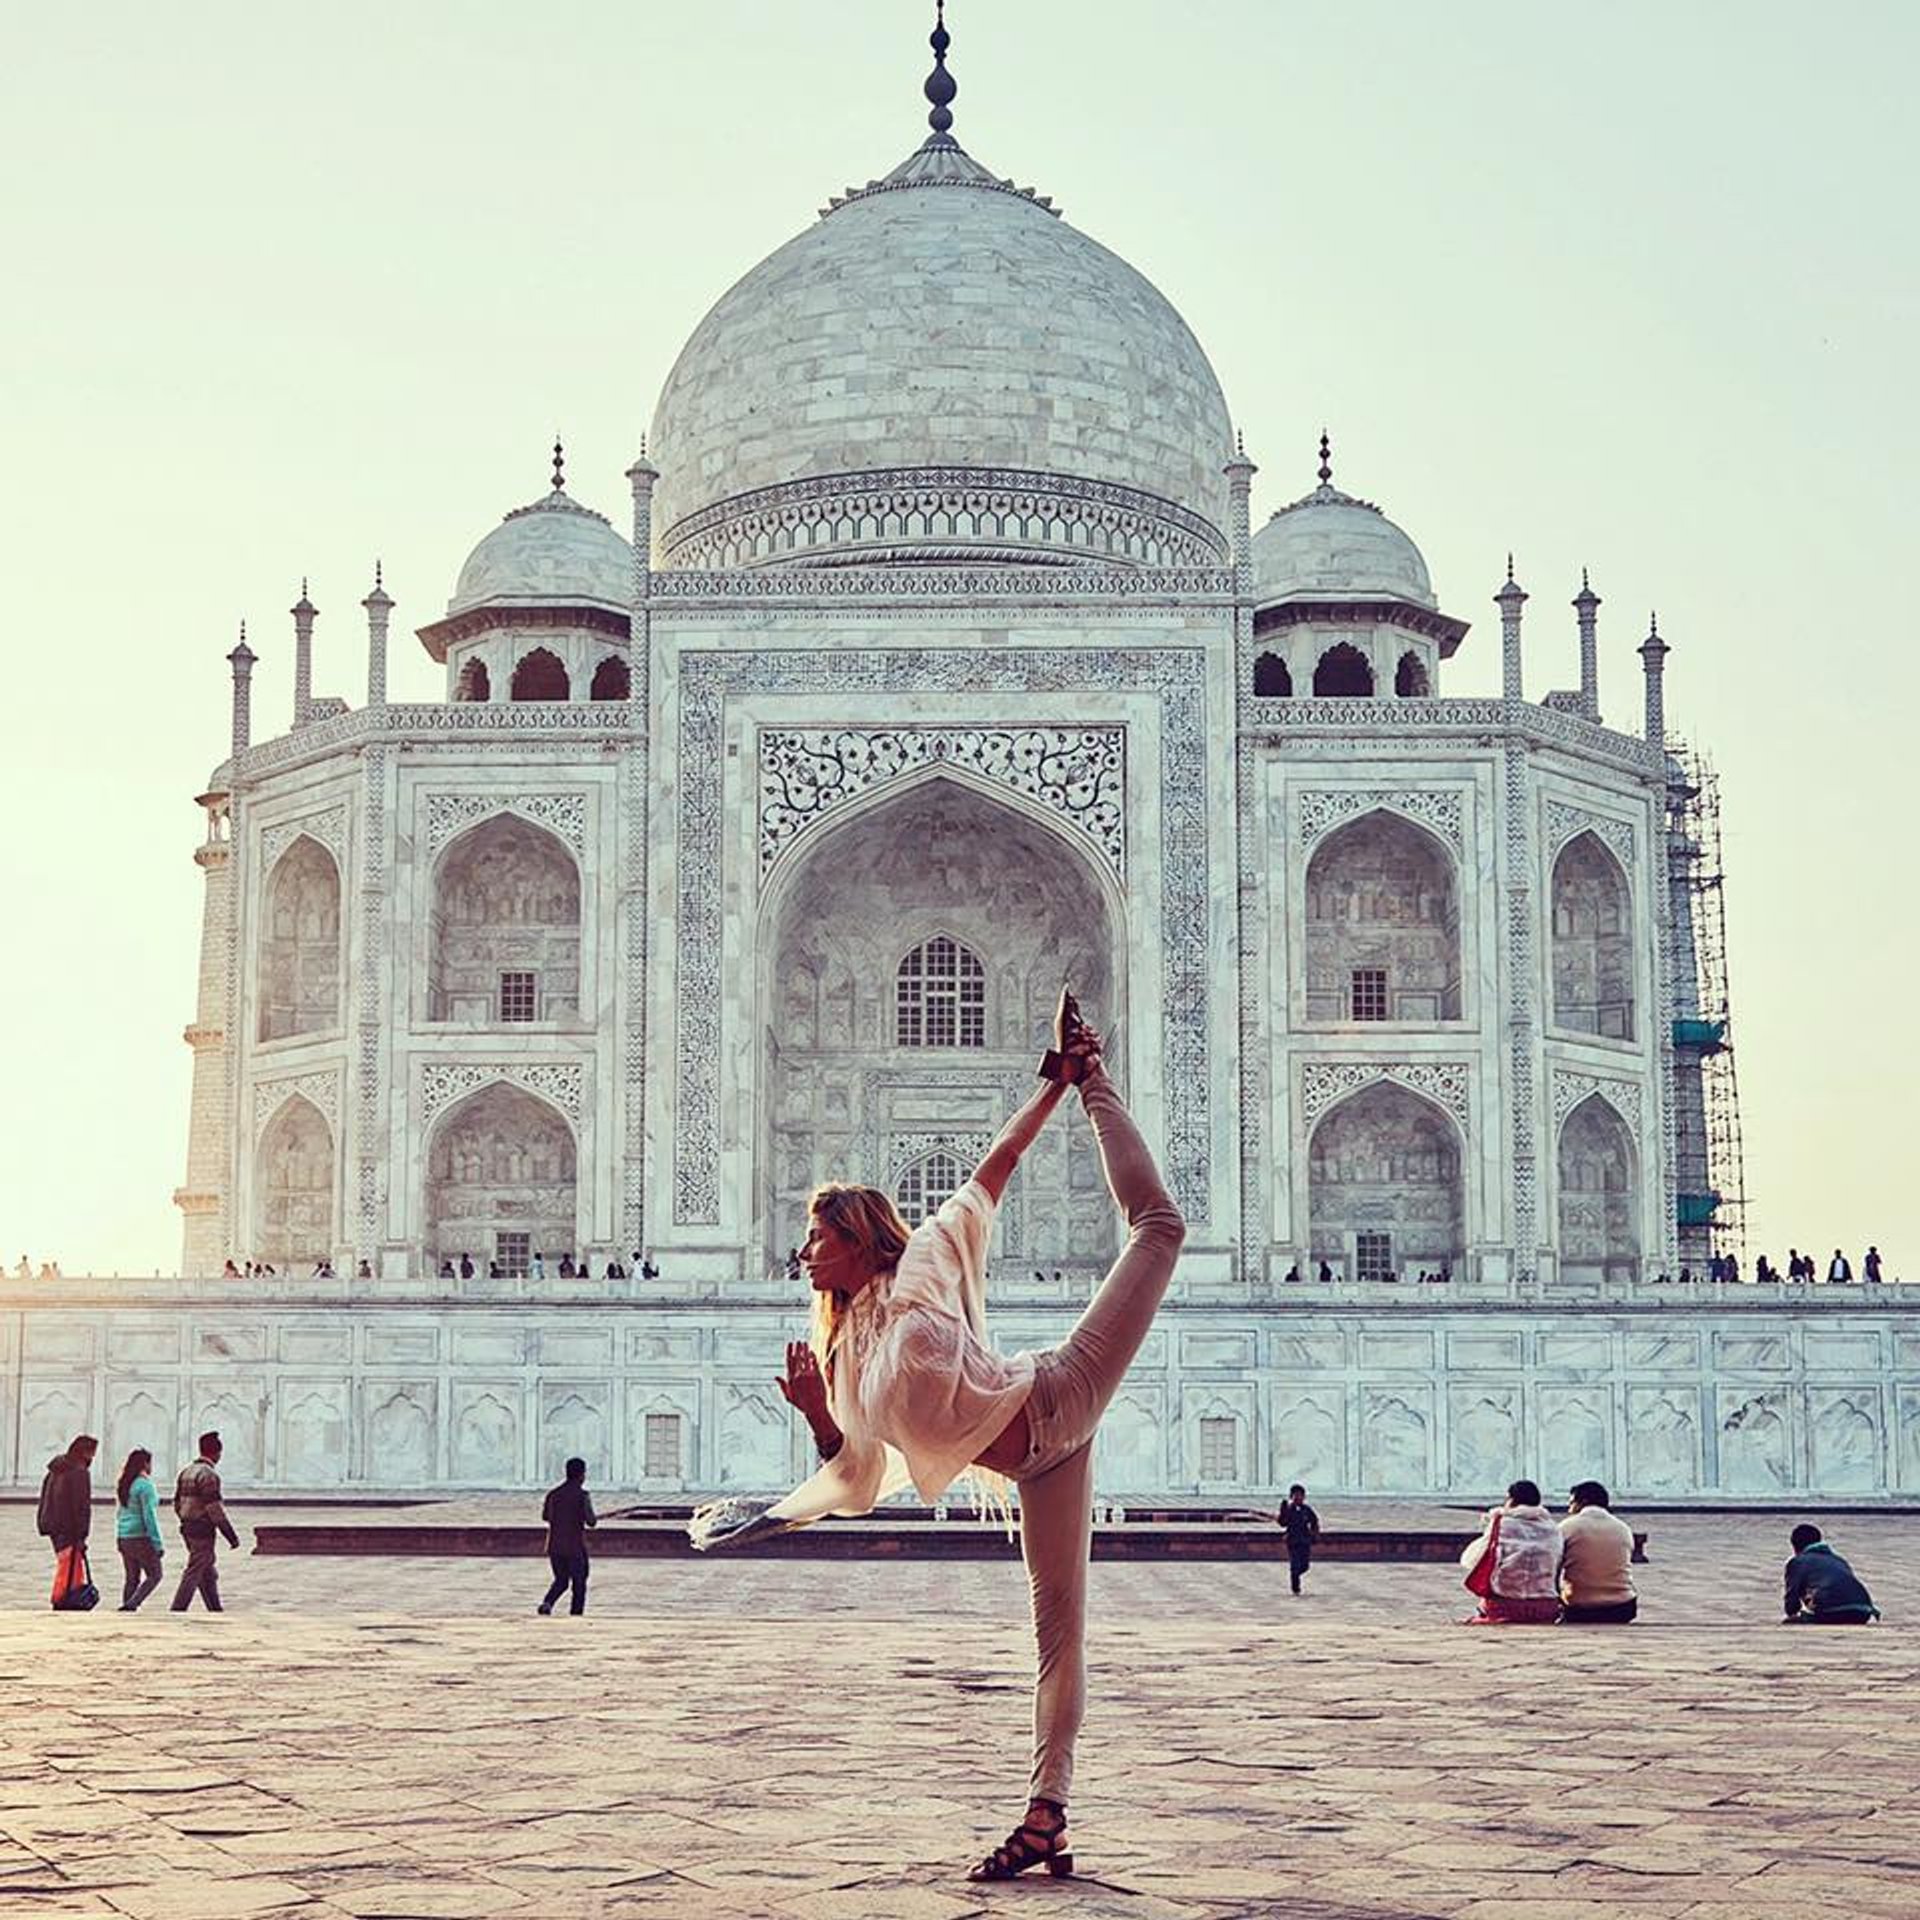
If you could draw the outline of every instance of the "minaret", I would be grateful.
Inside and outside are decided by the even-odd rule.
[[[232,772],[237,773],[238,762],[250,743],[250,680],[257,657],[247,645],[244,620],[237,646],[227,657],[232,673],[232,695],[230,752],[233,765]]]
[[[394,601],[384,590],[381,562],[376,561],[376,577],[371,593],[361,602],[368,615],[367,704],[369,708],[383,707],[387,702],[387,648],[388,628]]]
[[[1583,710],[1588,718],[1598,724],[1601,718],[1598,697],[1596,617],[1602,599],[1592,591],[1586,569],[1582,568],[1582,591],[1571,601],[1577,615],[1580,647],[1580,697]]]
[[[1514,579],[1513,556],[1509,553],[1506,582],[1494,598],[1501,611],[1502,635],[1503,698],[1510,701],[1523,700],[1521,636],[1522,608],[1529,597]]]
[[[1650,745],[1665,746],[1663,681],[1664,659],[1671,649],[1658,633],[1656,613],[1650,616],[1649,634],[1638,650],[1643,663],[1645,696],[1644,719],[1645,736]]]
[[[294,622],[295,637],[293,725],[297,728],[308,722],[312,701],[312,648],[313,628],[318,609],[310,602],[307,581],[303,576],[299,599],[290,611]]]
[[[1236,430],[1234,454],[1224,469],[1230,488],[1229,534],[1237,591],[1244,594],[1252,585],[1252,563],[1250,509],[1251,480],[1259,468],[1246,454],[1243,434]]]

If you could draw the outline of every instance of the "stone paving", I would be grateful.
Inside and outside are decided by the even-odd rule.
[[[1018,1568],[987,1563],[602,1562],[586,1620],[532,1618],[543,1562],[229,1558],[227,1616],[114,1615],[52,1616],[29,1509],[0,1511],[0,1913],[195,1919],[286,1912],[306,1920],[661,1915],[761,1916],[763,1920],[955,1920],[1014,1912],[1184,1920],[1260,1915],[1508,1920],[1789,1920],[1829,1914],[1908,1919],[1920,1910],[1920,1655],[1907,1624],[1920,1604],[1920,1521],[1873,1516],[1828,1521],[1890,1618],[1866,1633],[1789,1630],[1774,1623],[1787,1517],[1632,1516],[1653,1534],[1640,1624],[1630,1629],[1470,1631],[1448,1624],[1467,1602],[1447,1568],[1323,1564],[1298,1602],[1272,1567],[1116,1563],[1094,1569],[1093,1698],[1075,1807],[1080,1880],[971,1888],[962,1868],[1008,1824],[1023,1784],[1028,1653]]]

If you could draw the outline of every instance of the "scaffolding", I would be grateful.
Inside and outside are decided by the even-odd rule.
[[[1744,1260],[1745,1212],[1743,1153],[1731,1011],[1724,906],[1724,879],[1717,774],[1704,755],[1677,744],[1669,756],[1668,813],[1668,865],[1674,964],[1673,1048],[1678,1230],[1681,1262],[1699,1274],[1711,1257],[1731,1254]]]

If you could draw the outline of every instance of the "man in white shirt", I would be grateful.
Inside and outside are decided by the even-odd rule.
[[[1563,1624],[1628,1623],[1637,1617],[1637,1599],[1630,1572],[1634,1543],[1633,1530],[1611,1513],[1608,1489],[1597,1481],[1584,1481],[1571,1488],[1568,1516],[1558,1524],[1563,1543],[1560,1577]]]
[[[1853,1278],[1850,1264],[1840,1249],[1836,1248],[1827,1276],[1828,1284],[1850,1284]]]

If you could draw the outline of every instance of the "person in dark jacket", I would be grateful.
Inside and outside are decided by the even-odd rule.
[[[1287,1502],[1280,1508],[1279,1521],[1286,1533],[1292,1594],[1299,1595],[1302,1591],[1302,1578],[1310,1567],[1312,1548],[1320,1533],[1320,1524],[1314,1511],[1306,1502],[1306,1491],[1303,1485],[1296,1483],[1289,1487]]]
[[[199,1456],[177,1476],[173,1505],[189,1557],[170,1609],[185,1612],[198,1592],[207,1611],[222,1611],[217,1568],[217,1538],[223,1535],[232,1549],[239,1550],[240,1539],[225,1509],[218,1464],[224,1451],[220,1433],[211,1429],[198,1437]]]
[[[90,1470],[99,1444],[93,1435],[77,1435],[66,1450],[48,1462],[40,1496],[38,1520],[40,1532],[49,1538],[56,1555],[70,1545],[84,1545],[89,1532],[91,1512]]]
[[[1867,1624],[1880,1617],[1868,1591],[1846,1562],[1825,1543],[1819,1527],[1804,1523],[1794,1528],[1790,1537],[1794,1552],[1785,1569],[1784,1614],[1786,1624]]]
[[[55,1558],[55,1605],[59,1605],[63,1579],[61,1557],[68,1549],[78,1547],[84,1554],[91,1518],[91,1468],[99,1443],[94,1436],[82,1434],[74,1437],[66,1451],[49,1461],[40,1492],[37,1520],[39,1532],[49,1539]]]
[[[585,1487],[586,1461],[576,1456],[566,1461],[566,1479],[546,1494],[542,1516],[548,1530],[547,1547],[553,1581],[537,1610],[540,1615],[550,1615],[561,1593],[571,1587],[570,1614],[577,1616],[585,1612],[589,1561],[585,1532],[597,1526],[597,1517]]]

